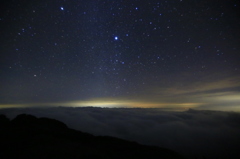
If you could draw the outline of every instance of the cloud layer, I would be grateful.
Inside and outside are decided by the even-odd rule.
[[[38,117],[47,117],[56,119],[62,121],[72,128],[97,135],[104,135],[113,136],[130,140],[136,141],[143,144],[154,145],[169,148],[192,157],[196,157],[203,156],[207,158],[232,158],[238,155],[238,147],[240,147],[240,114],[231,112],[207,111],[201,111],[191,110],[184,112],[165,111],[162,109],[143,109],[133,108],[129,109],[125,108],[93,108],[89,107],[85,108],[74,108],[61,107],[57,108],[33,108],[11,109],[0,109],[0,114],[5,114],[10,118],[14,118],[17,114],[26,113],[34,115]]]

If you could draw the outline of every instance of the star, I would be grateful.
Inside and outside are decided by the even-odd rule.
[[[11,88],[12,92],[21,84],[33,84],[36,89],[41,88],[45,89],[37,95],[43,100],[48,99],[58,104],[60,88],[64,101],[79,100],[90,98],[108,98],[114,93],[116,98],[135,98],[141,101],[140,96],[147,100],[153,99],[149,92],[155,97],[164,92],[158,92],[160,88],[168,88],[172,90],[187,84],[195,88],[196,78],[200,78],[203,86],[209,86],[214,79],[219,83],[220,78],[239,78],[239,50],[238,43],[240,34],[237,13],[239,6],[235,1],[226,6],[221,3],[212,8],[212,2],[199,2],[203,6],[203,10],[194,3],[188,4],[181,0],[175,3],[163,2],[153,2],[135,1],[129,4],[118,1],[98,1],[107,5],[98,5],[98,3],[91,3],[87,1],[81,4],[64,1],[64,3],[59,1],[38,5],[40,3],[31,3],[29,12],[21,12],[9,6],[5,10],[15,14],[7,14],[0,19],[3,24],[3,36],[0,37],[4,47],[0,47],[1,54],[4,58],[4,66],[0,65],[1,75],[7,79],[1,80],[0,86],[6,84],[6,89]],[[5,96],[0,98],[0,107],[2,99],[9,98],[5,90],[1,89],[0,94]],[[32,102],[27,100],[32,95],[26,90],[26,102]],[[27,7],[17,1],[15,5],[20,8]],[[120,85],[121,89],[115,92],[114,85]],[[127,79],[129,85],[123,84],[123,79]],[[110,93],[103,96],[102,91]],[[142,88],[143,79],[146,87]],[[239,86],[238,79],[234,85]],[[44,4],[44,12],[40,12]],[[213,90],[221,90],[222,86]],[[19,81],[13,77],[18,77],[22,82]],[[79,89],[83,93],[76,93]],[[207,12],[210,7],[212,12]],[[155,81],[161,77],[161,81]],[[184,100],[191,97],[186,96]],[[214,77],[210,78],[214,72]],[[75,84],[76,88],[72,89]]]

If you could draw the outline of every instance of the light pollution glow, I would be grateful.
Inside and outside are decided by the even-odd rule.
[[[215,95],[211,94],[211,96],[207,94],[201,97],[199,95],[199,100],[203,101],[201,102],[183,102],[179,103],[163,102],[165,103],[157,102],[142,101],[111,98],[100,98],[78,101],[61,102],[51,103],[39,103],[17,104],[1,104],[0,107],[3,108],[18,107],[51,106],[56,107],[54,106],[75,107],[86,107],[90,106],[94,107],[111,108],[121,108],[119,107],[128,108],[165,108],[175,110],[182,110],[182,111],[186,110],[190,108],[199,109],[217,110],[230,111],[240,111],[240,105],[239,107],[240,99],[240,94],[234,94],[227,92],[229,93],[222,94],[224,93],[218,94],[216,93]]]
[[[184,87],[180,87],[178,84],[164,88],[159,86],[144,88],[142,89],[145,91],[139,92],[138,96],[118,97],[112,97],[92,98],[80,100],[60,101],[42,102],[30,103],[26,102],[18,103],[0,103],[0,108],[27,107],[50,106],[79,107],[88,107],[116,108],[122,107],[127,108],[163,108],[175,110],[185,110],[190,108],[199,109],[211,110],[234,111],[240,111],[240,92],[236,90],[240,87],[239,77],[234,77],[220,80],[200,82],[196,82],[189,84],[185,84]],[[184,82],[179,81],[184,84]]]

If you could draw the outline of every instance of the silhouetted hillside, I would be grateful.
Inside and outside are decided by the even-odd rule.
[[[44,159],[48,158],[69,159],[90,159],[94,158],[101,159],[101,158],[108,159],[146,159],[153,159],[157,158],[162,159],[181,159],[182,157],[173,151],[166,149],[153,146],[146,146],[136,143],[112,137],[99,137],[86,133],[70,129],[63,123],[54,119],[44,118],[37,118],[31,115],[22,114],[17,116],[16,118],[11,121],[3,115],[0,115],[0,136],[1,140],[0,145],[0,159],[18,159],[22,158],[27,159]]]

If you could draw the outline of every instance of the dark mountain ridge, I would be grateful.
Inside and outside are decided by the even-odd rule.
[[[133,142],[113,137],[103,136],[96,136],[72,129],[68,128],[66,124],[54,119],[44,118],[37,118],[33,115],[22,114],[10,121],[5,115],[0,115],[0,159],[18,159],[22,158],[26,159],[30,158],[39,159],[47,158],[70,159],[90,159],[95,158],[102,159],[100,158],[109,159],[123,159],[153,159],[157,158],[162,159],[182,159],[182,156],[171,150],[154,146],[146,146]]]

